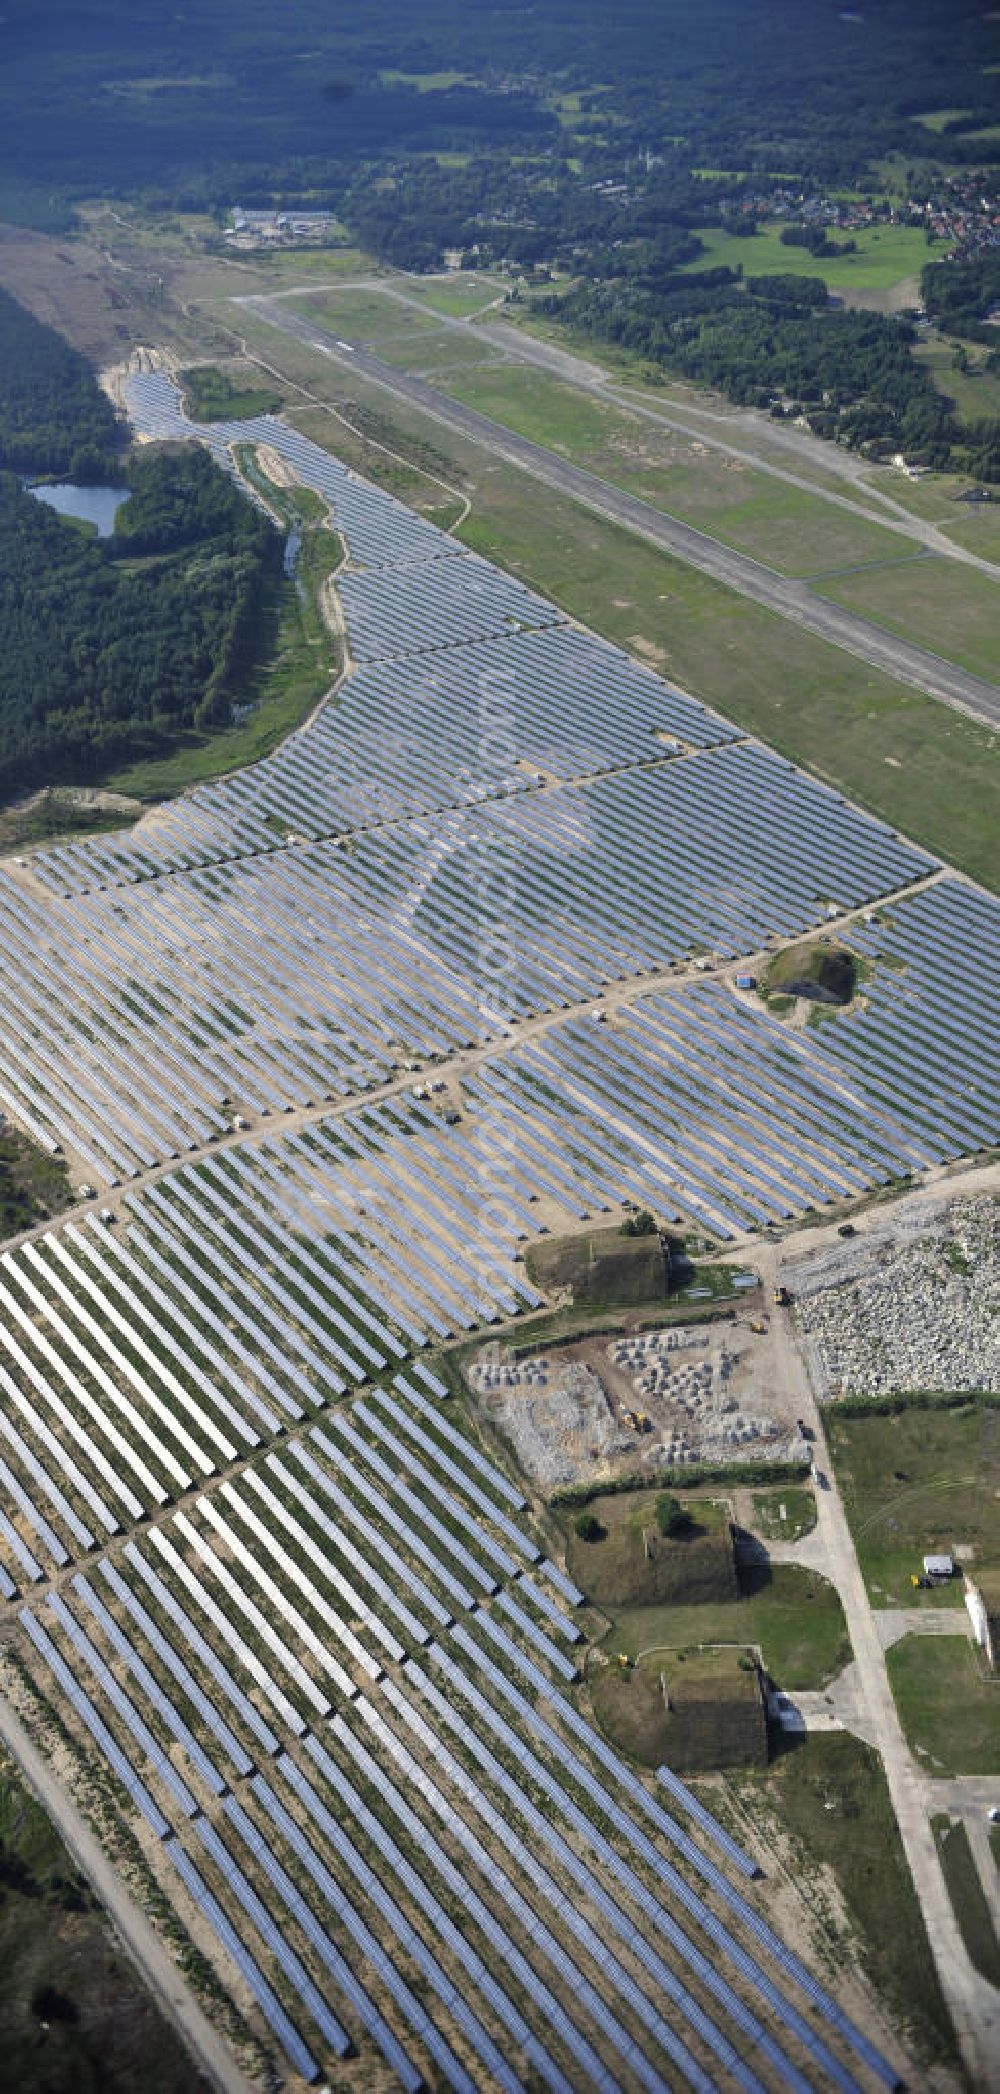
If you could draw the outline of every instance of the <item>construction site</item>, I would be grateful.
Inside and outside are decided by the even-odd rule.
[[[481,1347],[467,1371],[471,1387],[493,1424],[510,1443],[523,1470],[546,1492],[573,1484],[612,1480],[623,1474],[655,1475],[661,1468],[701,1463],[805,1458],[808,1449],[773,1385],[769,1318],[743,1315],[612,1336],[592,1336],[557,1350],[522,1357],[496,1341]]]

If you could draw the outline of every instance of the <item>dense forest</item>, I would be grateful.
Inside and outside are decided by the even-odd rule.
[[[0,20],[0,156],[8,172],[43,195],[142,192],[178,202],[326,190],[342,199],[366,167],[418,172],[421,156],[447,151],[500,159],[510,175],[527,155],[574,162],[563,197],[648,155],[679,152],[693,168],[782,173],[827,184],[854,184],[887,153],[927,158],[935,141],[918,119],[923,111],[945,111],[948,159],[976,166],[984,157],[979,132],[1000,118],[997,28],[989,10],[971,0],[884,0],[855,10],[824,0],[618,0],[612,18],[599,0],[422,0],[366,0],[363,9],[331,9],[327,0],[296,0],[293,9],[265,0],[202,0],[196,16],[146,0],[6,1]]]
[[[741,398],[777,394],[801,402],[845,440],[904,447],[941,463],[967,439],[911,356],[906,322],[867,323],[749,282],[677,279],[709,226],[753,232],[756,201],[777,184],[793,195],[883,193],[887,166],[909,167],[916,199],[940,167],[975,170],[979,193],[999,194],[1000,16],[973,0],[617,0],[611,35],[606,0],[368,0],[360,10],[331,9],[327,0],[208,0],[190,14],[152,0],[7,0],[0,16],[0,215],[57,223],[75,197],[134,196],[151,207],[214,212],[241,201],[246,207],[295,202],[332,209],[360,245],[394,265],[437,268],[450,248],[473,263],[566,271],[581,285],[566,311],[586,332],[632,345],[652,362],[705,379]],[[944,327],[986,341],[989,261],[929,272],[931,309]],[[812,249],[817,274],[851,245],[811,222],[788,230],[786,237]],[[77,438],[93,472],[107,432]]]
[[[110,764],[164,750],[183,729],[229,722],[231,689],[267,643],[282,581],[282,543],[277,533],[200,448],[144,449],[128,462],[130,495],[119,514],[121,527],[109,541],[89,538],[32,497],[11,473],[0,476],[0,798],[36,784],[98,776]]]
[[[965,260],[952,261],[947,264],[930,264],[923,270],[921,286],[923,300],[928,315],[943,332],[969,340],[988,344],[995,354],[1000,350],[1000,328],[992,316],[1000,307],[1000,252],[1000,248],[984,251]]]
[[[112,538],[100,541],[36,500],[13,470],[0,471],[0,799],[37,784],[96,777],[111,764],[159,752],[186,729],[228,724],[234,689],[269,645],[283,581],[283,540],[202,448],[187,444],[146,447],[126,455],[118,419],[85,360],[5,294],[0,293],[0,464],[27,472],[66,472],[85,478],[110,469],[127,489]]]
[[[112,404],[96,384],[89,363],[59,335],[45,326],[4,291],[0,289],[0,466],[21,472],[71,474],[79,480],[94,480],[113,474],[122,439]]]

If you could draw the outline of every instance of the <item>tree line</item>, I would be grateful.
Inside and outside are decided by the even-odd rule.
[[[912,353],[917,337],[913,318],[833,308],[823,279],[743,275],[723,267],[696,275],[649,273],[640,260],[608,282],[579,281],[567,294],[545,294],[535,300],[538,311],[574,330],[635,352],[654,366],[720,390],[737,404],[806,415],[816,433],[880,455],[898,450],[934,469],[963,464],[985,477],[998,478],[989,427],[966,427]]]
[[[43,325],[8,293],[0,289],[0,466],[19,472],[69,474],[78,479],[92,480],[118,474],[122,440],[113,405],[97,384],[87,360],[54,330]]]

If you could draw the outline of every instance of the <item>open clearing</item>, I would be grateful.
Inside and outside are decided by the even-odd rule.
[[[935,1775],[1000,1775],[1000,1677],[988,1674],[978,1648],[967,1635],[925,1637],[914,1633],[893,1644],[885,1655],[889,1678],[903,1730],[912,1749],[926,1770]]]
[[[448,318],[465,319],[481,313],[498,300],[505,298],[509,290],[509,283],[477,273],[444,279],[407,277],[406,293],[424,302],[431,310]]]
[[[780,1688],[794,1692],[823,1689],[850,1661],[851,1652],[842,1608],[835,1588],[819,1575],[797,1565],[779,1564],[740,1571],[740,1597],[727,1602],[717,1600],[696,1604],[679,1600],[665,1605],[620,1606],[603,1648],[612,1656],[620,1650],[634,1658],[653,1648],[727,1644],[760,1648],[764,1669]]]
[[[913,1410],[886,1417],[847,1418],[831,1405],[825,1419],[829,1443],[866,1586],[874,1606],[963,1605],[961,1578],[927,1591],[911,1587],[911,1574],[921,1574],[923,1554],[968,1552],[969,1564],[994,1560],[1000,1552],[996,1497],[1000,1484],[1000,1410],[973,1402],[958,1410]]]
[[[879,1755],[847,1733],[811,1736],[775,1761],[765,1775],[740,1777],[732,1786],[762,1826],[770,1826],[796,1877],[822,1897],[816,1869],[830,1869],[858,1939],[863,1968],[897,2013],[922,2056],[955,2062],[955,2045],[920,1909],[905,1859]],[[824,1915],[831,1958],[843,1958],[845,1945],[834,1914]]]
[[[918,640],[979,675],[995,681],[1000,674],[1000,584],[978,570],[942,558],[925,557],[895,566],[886,566],[819,583],[820,593],[910,640]]]
[[[936,385],[943,395],[952,400],[962,418],[973,421],[1000,416],[1000,373],[984,369],[987,350],[977,345],[969,345],[967,352],[971,367],[966,371],[955,366],[957,343],[930,330],[916,346],[913,353],[917,361],[930,371]]]
[[[906,279],[917,277],[931,255],[923,231],[909,227],[877,225],[849,233],[831,227],[829,236],[839,247],[850,239],[856,241],[857,252],[829,257],[815,257],[805,248],[781,244],[781,226],[774,223],[753,237],[741,237],[710,229],[698,232],[707,252],[688,266],[691,274],[722,266],[741,271],[747,276],[773,274],[821,277],[835,291],[885,290]],[[949,250],[943,242],[933,248],[933,259],[939,259]]]
[[[786,1484],[763,1492],[754,1492],[752,1498],[752,1528],[763,1540],[797,1541],[816,1528],[816,1497],[811,1489]]]

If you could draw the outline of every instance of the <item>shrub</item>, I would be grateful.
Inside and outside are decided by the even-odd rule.
[[[579,1538],[588,1543],[596,1543],[604,1538],[605,1530],[595,1515],[586,1511],[579,1514],[574,1523],[575,1532]]]
[[[657,1498],[655,1506],[655,1517],[659,1532],[666,1537],[675,1537],[686,1531],[692,1524],[690,1512],[682,1506],[678,1499],[669,1493],[661,1493]]]
[[[649,1210],[641,1210],[633,1216],[629,1216],[622,1224],[620,1232],[625,1237],[643,1237],[655,1235],[657,1231],[655,1218]]]

